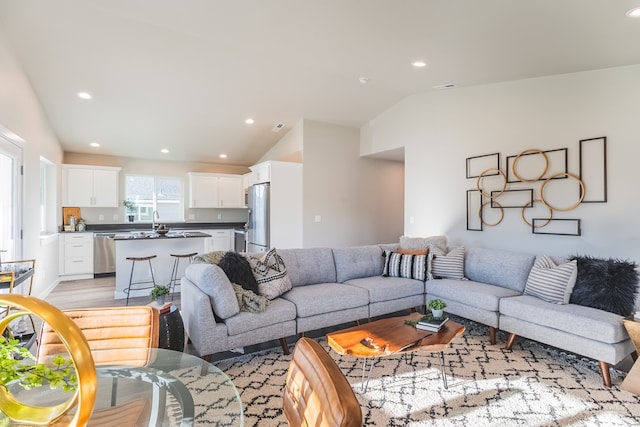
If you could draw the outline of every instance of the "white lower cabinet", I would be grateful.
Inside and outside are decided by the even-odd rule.
[[[62,280],[71,280],[71,278],[66,276],[93,276],[94,269],[93,256],[93,233],[63,233],[60,242],[60,275]]]
[[[204,230],[202,231],[212,236],[205,239],[205,252],[220,251],[229,251],[233,250],[233,229],[217,229],[213,230]]]

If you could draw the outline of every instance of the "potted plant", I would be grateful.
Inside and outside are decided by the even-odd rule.
[[[127,215],[128,213],[128,218],[129,222],[133,222],[135,217],[136,207],[136,202],[131,199],[125,199],[123,202]]]
[[[169,294],[170,290],[169,286],[163,285],[156,285],[152,288],[151,293],[151,299],[156,301],[156,302],[158,306],[162,306],[164,304],[166,295]]]
[[[437,319],[442,318],[444,311],[444,310],[447,306],[445,302],[443,300],[439,299],[431,299],[433,300],[429,300],[427,304],[427,308],[431,310],[433,317]]]

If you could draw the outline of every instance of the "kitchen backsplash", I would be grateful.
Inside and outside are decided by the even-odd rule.
[[[248,214],[247,209],[186,209],[184,222],[246,222],[248,218]],[[121,224],[127,222],[127,218],[122,208],[90,208],[84,207],[80,209],[82,217],[87,224]],[[159,222],[177,222],[166,220],[160,218]]]

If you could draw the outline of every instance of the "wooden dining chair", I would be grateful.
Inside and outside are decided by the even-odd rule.
[[[335,427],[340,426],[349,427],[362,426],[362,413],[359,403],[351,386],[331,356],[315,341],[302,336],[298,341],[295,347],[286,378],[283,402],[284,413],[290,426],[318,426]]]
[[[96,365],[117,365],[144,366],[150,363],[150,349],[158,347],[159,333],[159,311],[149,306],[132,306],[130,307],[112,307],[64,310],[62,311],[77,324],[87,339],[90,348]],[[44,363],[47,356],[64,353],[65,349],[57,334],[44,322],[40,334],[40,342],[37,352],[38,363]]]

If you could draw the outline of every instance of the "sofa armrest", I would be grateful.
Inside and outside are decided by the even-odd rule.
[[[199,356],[206,356],[227,349],[227,328],[225,324],[216,322],[210,300],[208,295],[198,288],[195,284],[185,277],[181,277],[181,311],[185,330]]]

